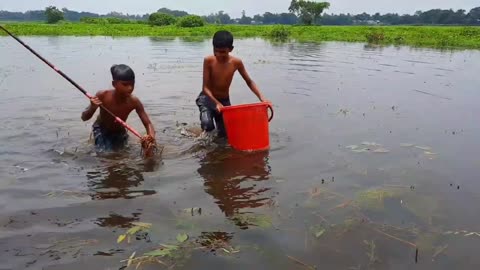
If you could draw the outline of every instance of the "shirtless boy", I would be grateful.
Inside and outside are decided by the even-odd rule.
[[[219,137],[225,137],[226,135],[221,111],[224,106],[230,106],[229,91],[235,72],[238,71],[243,78],[250,89],[262,102],[268,102],[248,74],[241,59],[230,55],[233,50],[233,35],[227,31],[217,31],[213,38],[213,42],[214,54],[205,58],[203,66],[203,86],[202,91],[196,100],[196,103],[200,111],[200,118],[202,130],[208,132],[214,130],[216,125]]]
[[[102,105],[109,110],[115,115],[124,121],[126,121],[130,113],[135,109],[146,129],[147,135],[141,140],[151,140],[155,138],[155,130],[140,100],[136,97],[132,95],[134,89],[135,79],[135,75],[132,69],[128,65],[113,65],[111,68],[113,90],[99,91],[95,96],[91,98],[89,107],[82,113],[81,118],[84,121],[91,119],[99,106]],[[128,136],[126,129],[121,125],[115,121],[113,117],[105,111],[102,108],[98,117],[92,127],[95,140],[95,144],[97,151],[109,151],[121,149],[127,144]]]

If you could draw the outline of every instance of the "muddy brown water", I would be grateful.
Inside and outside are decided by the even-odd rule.
[[[148,161],[140,159],[138,143],[131,137],[128,151],[109,155],[96,155],[89,140],[91,122],[81,123],[80,113],[88,104],[87,100],[54,72],[9,38],[1,37],[0,46],[0,269],[125,269],[128,257],[136,250],[138,256],[166,244],[177,245],[176,234],[187,233],[189,238],[175,258],[160,258],[168,265],[180,269],[359,269],[472,269],[479,266],[480,222],[477,209],[480,202],[478,120],[480,51],[445,51],[404,47],[373,47],[357,43],[294,43],[278,44],[258,39],[237,40],[234,53],[243,58],[248,70],[265,94],[275,105],[275,117],[271,124],[271,149],[267,152],[248,154],[235,152],[222,143],[205,143],[187,135],[186,131],[198,129],[198,112],[194,102],[200,90],[202,57],[211,52],[210,42],[177,39],[86,37],[26,37],[25,41],[92,92],[110,87],[109,66],[125,62],[133,67],[137,75],[136,95],[142,100],[158,132],[159,142],[165,146],[163,157]],[[232,86],[232,102],[236,104],[256,101],[238,75]],[[117,244],[117,237],[133,226],[134,222],[152,223],[151,231],[137,233],[130,241]],[[139,118],[133,113],[128,122],[143,132]],[[144,264],[142,269],[159,269],[159,264]],[[415,260],[415,246],[419,251],[417,264]]]

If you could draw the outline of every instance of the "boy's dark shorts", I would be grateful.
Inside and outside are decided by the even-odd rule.
[[[115,133],[109,133],[97,123],[94,123],[92,127],[93,134],[95,141],[95,146],[96,150],[100,152],[107,151],[114,151],[119,150],[123,148],[127,145],[128,139],[129,136],[125,130]]]
[[[216,127],[218,132],[218,136],[225,137],[226,135],[222,114],[217,111],[215,103],[208,97],[202,92],[197,96],[196,103],[199,108],[201,125],[202,130],[207,131],[212,131]],[[229,106],[231,105],[229,97],[224,99],[217,99],[221,104],[225,106]]]

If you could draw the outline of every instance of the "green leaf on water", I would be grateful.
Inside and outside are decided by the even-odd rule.
[[[188,235],[184,233],[181,233],[177,235],[176,238],[179,243],[182,243],[188,240],[189,236]]]
[[[273,226],[272,222],[270,217],[266,215],[256,214],[238,214],[234,217],[237,219],[241,222],[246,224],[255,226],[263,228],[268,228]]]
[[[178,248],[178,246],[168,245],[161,245],[165,248],[161,249],[155,250],[144,254],[144,256],[155,257],[162,257],[171,256],[173,252],[177,250]]]
[[[268,228],[272,226],[272,223],[269,217],[262,215],[257,215],[259,216],[254,216],[249,219],[248,222],[249,224],[257,226],[263,228]]]
[[[155,250],[144,254],[144,256],[155,257],[162,257],[167,256],[171,254],[171,250],[167,249],[158,249],[160,250]]]
[[[325,229],[323,229],[315,233],[315,237],[318,238],[319,238],[325,233]]]
[[[125,240],[125,239],[127,235],[123,234],[119,236],[117,240],[117,243],[120,243]]]
[[[174,245],[162,244],[160,245],[167,249],[171,249],[174,250],[178,249],[178,246]]]
[[[151,223],[135,222],[130,223],[135,226],[138,226],[144,228],[151,228],[152,224]]]
[[[139,231],[143,229],[143,227],[138,226],[134,226],[136,227],[133,227],[128,230],[127,230],[126,234],[133,235],[137,233]]]

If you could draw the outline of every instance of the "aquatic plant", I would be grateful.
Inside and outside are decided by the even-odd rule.
[[[190,16],[186,16],[179,18],[177,24],[179,27],[190,28],[197,27],[201,27],[205,25],[205,23],[204,19],[199,16],[193,15],[188,15]]]
[[[157,13],[154,13],[150,14],[148,21],[149,24],[153,26],[164,26],[171,25],[175,24],[176,20],[177,19],[173,16],[168,14],[156,12]]]
[[[280,25],[272,28],[269,33],[270,38],[277,40],[284,41],[288,39],[290,35],[291,34],[289,29],[286,26]]]
[[[368,42],[367,34],[375,33],[375,38],[381,45],[396,44],[409,45],[418,47],[463,48],[480,48],[480,36],[478,27],[453,26],[449,27],[423,26],[381,26],[377,27],[359,26],[281,26],[283,30],[274,32],[284,36],[289,31],[289,38],[302,42],[342,41],[351,42]],[[200,27],[181,27],[174,25],[159,27],[152,27],[144,23],[99,24],[91,23],[74,23],[58,25],[53,25],[38,23],[11,23],[6,25],[7,29],[19,35],[31,35],[54,36],[64,35],[75,36],[140,36],[163,37],[201,37],[210,38],[218,30],[228,30],[236,37],[261,37],[270,38],[275,29],[280,29],[279,26],[265,25],[209,25],[201,24],[199,20],[195,26],[204,25]],[[188,23],[195,21],[188,19]],[[186,17],[182,20],[187,23]]]
[[[384,42],[385,38],[385,34],[383,31],[373,30],[375,31],[368,32],[365,36],[369,44],[370,43],[377,44],[383,42]]]
[[[135,226],[127,230],[125,234],[121,234],[117,239],[117,243],[122,243],[126,238],[129,244],[130,242],[131,237],[136,235],[139,232],[148,232],[150,229],[152,225],[153,224],[147,223],[139,222],[135,222],[131,224]]]
[[[356,202],[357,202],[359,207],[366,210],[371,211],[383,211],[385,208],[385,199],[392,198],[396,195],[392,192],[384,189],[372,189],[370,190],[363,191],[358,194]]]

